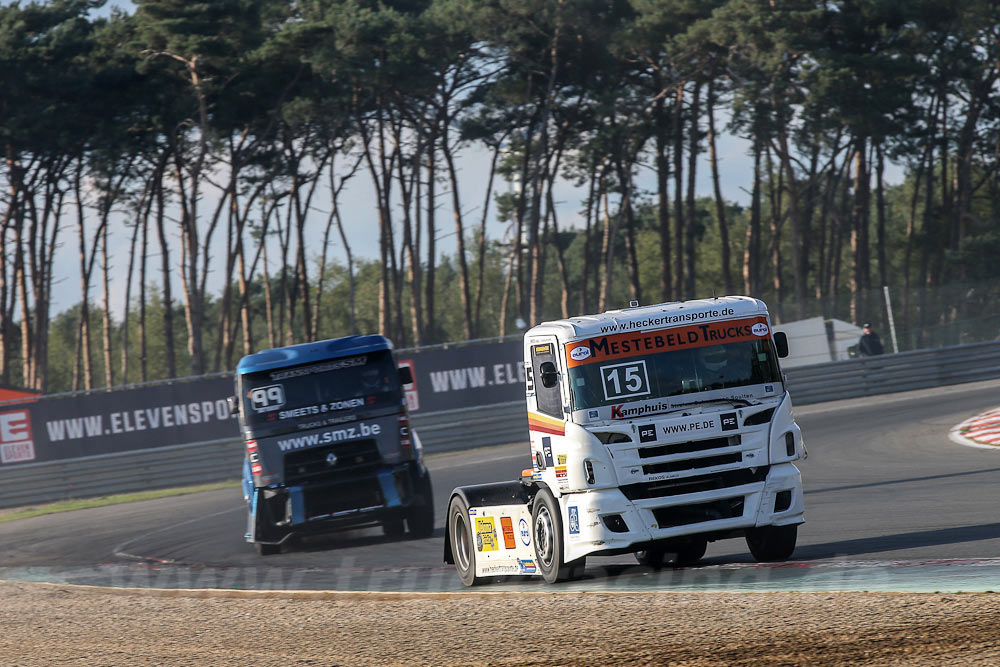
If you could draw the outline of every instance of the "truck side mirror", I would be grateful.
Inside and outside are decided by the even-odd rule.
[[[398,367],[399,380],[402,385],[408,385],[413,383],[413,377],[412,372],[410,366],[404,365]]]
[[[541,383],[545,388],[552,388],[556,386],[558,378],[558,373],[555,366],[552,362],[547,361],[540,365],[539,372]]]
[[[228,407],[230,416],[237,415],[239,412],[239,402],[237,396],[228,396],[226,400]]]
[[[774,331],[773,337],[776,348],[777,354],[779,358],[786,358],[789,354],[788,342],[786,334],[783,332]]]

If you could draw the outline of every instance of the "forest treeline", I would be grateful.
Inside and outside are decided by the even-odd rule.
[[[733,293],[761,296],[787,321],[816,315],[887,322],[881,286],[894,287],[896,325],[907,331],[990,316],[1000,300],[1000,180],[1000,8],[991,1],[581,0],[135,0],[134,11],[109,10],[96,0],[53,0],[0,6],[0,180],[0,381],[54,392],[230,369],[240,355],[266,347],[356,332],[383,332],[401,347],[514,333],[522,324],[625,305]],[[752,186],[741,193],[719,178],[719,136],[745,139]],[[378,226],[378,257],[359,259],[351,234],[366,225]],[[65,312],[52,313],[53,285],[60,281],[79,284],[79,303]],[[363,179],[375,193],[371,202],[344,204],[345,187]],[[708,162],[712,196],[698,197],[699,164]],[[883,175],[892,164],[903,167],[906,181],[889,186]],[[507,225],[501,238],[486,233],[496,219]],[[122,311],[112,313],[112,291],[124,294]],[[475,158],[485,170],[462,169]],[[444,236],[456,249],[442,253]]]

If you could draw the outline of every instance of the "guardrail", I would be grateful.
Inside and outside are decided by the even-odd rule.
[[[890,393],[992,379],[1000,377],[1000,342],[988,342],[856,359],[793,368],[787,371],[788,388],[796,405]]]
[[[0,507],[11,507],[59,500],[235,479],[239,478],[243,444],[236,438],[116,454],[96,456],[48,463],[24,464],[0,470]],[[851,398],[1000,378],[1000,341],[842,361],[790,369],[786,373],[790,392],[796,405]],[[523,402],[515,402],[413,415],[412,421],[428,454],[526,440],[527,420]]]

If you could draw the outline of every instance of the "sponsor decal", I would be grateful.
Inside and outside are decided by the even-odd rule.
[[[501,517],[500,520],[504,541],[504,548],[509,550],[516,548],[516,544],[511,517]]]
[[[768,330],[765,317],[759,316],[720,322],[711,322],[647,332],[624,333],[595,337],[578,344],[587,346],[590,355],[583,359],[573,359],[571,350],[567,355],[567,364],[569,368],[592,363],[624,359],[674,350],[694,348],[725,343],[752,341],[766,334]],[[764,334],[756,334],[754,328],[760,329],[758,325],[764,326]]]
[[[321,445],[330,444],[362,438],[377,436],[383,431],[380,424],[369,424],[361,422],[357,425],[342,429],[332,430],[319,433],[315,433],[275,440],[280,452],[286,452]]]
[[[557,466],[555,469],[555,475],[557,479],[563,479],[567,477],[567,470],[566,466]]]
[[[607,333],[619,331],[638,330],[692,322],[729,316],[735,314],[735,310],[729,307],[720,309],[699,310],[691,312],[684,312],[667,315],[655,316],[648,316],[641,319],[620,321],[615,317],[615,324],[602,327],[602,332]]]
[[[738,417],[736,412],[732,412],[730,413],[724,413],[720,415],[722,429],[723,431],[736,430],[739,428]]]
[[[667,425],[663,427],[663,432],[668,435],[675,434],[685,433],[702,430],[714,429],[717,423],[713,420],[703,420],[685,423]]]
[[[669,402],[664,401],[658,403],[648,404],[627,408],[623,405],[611,405],[611,419],[625,419],[642,416],[648,414],[662,412],[670,410],[672,406]]]
[[[518,565],[520,569],[520,574],[535,574],[537,571],[534,561],[529,559],[527,560],[518,559]]]
[[[767,325],[762,322],[758,322],[751,327],[751,332],[756,336],[761,337],[765,336],[769,333],[769,329]]]
[[[571,359],[578,361],[582,361],[591,356],[591,351],[588,344],[584,344],[572,348],[569,354]]]
[[[569,534],[574,535],[578,535],[580,532],[579,517],[578,506],[571,506],[568,508],[569,526]]]
[[[649,424],[647,425],[643,425],[638,427],[639,438],[641,443],[654,442],[656,441],[656,429],[654,424]]]
[[[469,515],[473,517],[476,516],[477,512],[476,508],[470,508],[469,511]]]
[[[541,356],[550,355],[552,348],[550,344],[545,344],[543,345],[538,345],[532,346],[532,354],[536,356]]]
[[[567,455],[563,454],[559,454],[561,455],[557,455],[557,462],[560,466],[565,464],[567,459]]]
[[[497,536],[493,517],[476,517],[477,545],[477,551],[498,551]]]
[[[556,435],[565,435],[565,424],[563,421],[536,413],[529,412],[528,416],[529,430]]]
[[[270,379],[275,381],[338,370],[365,365],[367,362],[367,356],[357,356],[359,357],[346,358],[314,365],[277,371],[270,374]]]
[[[766,384],[764,388],[765,392],[772,393],[773,393],[774,389],[773,385],[769,384]]]
[[[295,418],[329,412],[337,412],[374,404],[377,400],[375,396],[370,396],[363,398],[355,398],[308,406],[286,410],[281,410],[278,414],[278,418],[282,420],[291,418]]]
[[[597,410],[590,410],[588,413],[588,418],[591,419],[598,419],[599,417],[599,411]]]
[[[552,448],[551,445],[551,438],[545,437],[542,442],[543,446],[544,460],[546,467],[550,467],[554,465]]]
[[[531,540],[530,532],[527,521],[522,517],[519,521],[519,535],[521,542],[524,546],[530,546]]]
[[[483,575],[519,574],[521,573],[519,565],[490,565],[482,568]]]
[[[4,464],[30,461],[36,458],[31,427],[30,414],[28,410],[17,410],[0,413],[0,463]]]

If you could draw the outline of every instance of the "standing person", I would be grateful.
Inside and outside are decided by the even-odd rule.
[[[858,351],[861,356],[873,356],[883,354],[884,350],[878,334],[873,331],[869,323],[863,324],[863,335],[859,338]]]

